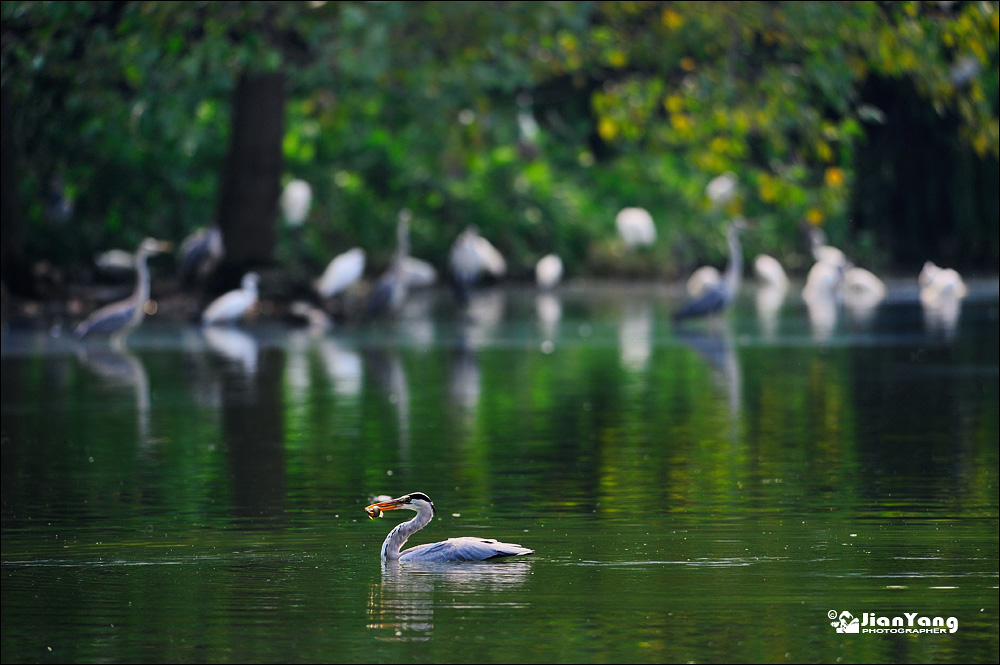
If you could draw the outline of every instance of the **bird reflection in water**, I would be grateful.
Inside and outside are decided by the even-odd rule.
[[[406,372],[399,354],[390,348],[372,347],[364,350],[364,366],[367,374],[384,394],[396,413],[398,432],[398,448],[404,463],[408,458],[410,443],[410,405],[411,401]]]
[[[136,419],[137,440],[141,450],[147,450],[153,441],[150,432],[150,387],[148,375],[142,363],[136,355],[122,347],[118,349],[110,348],[77,349],[77,359],[103,382],[112,387],[132,392],[134,396]]]
[[[209,348],[228,362],[230,366],[238,369],[240,373],[251,378],[257,372],[258,362],[258,345],[255,339],[249,334],[237,328],[211,326],[203,328],[202,332]]]
[[[677,332],[678,339],[698,353],[711,367],[715,383],[726,396],[731,429],[730,434],[731,441],[736,442],[742,403],[742,373],[739,359],[728,322],[722,321],[722,325],[697,329],[680,328]]]
[[[485,608],[502,605],[506,611],[518,608],[518,603],[511,601],[509,594],[527,581],[531,573],[531,560],[519,558],[498,562],[433,563],[387,561],[382,564],[381,582],[372,584],[369,595],[368,628],[376,632],[376,639],[387,641],[420,642],[429,640],[434,628],[435,599],[444,598],[450,608],[459,603],[466,608]]]
[[[625,304],[619,328],[619,339],[622,364],[629,369],[639,372],[646,370],[652,350],[653,320],[652,305],[646,300],[629,300]]]
[[[535,300],[535,307],[540,329],[543,339],[551,344],[555,342],[558,325],[562,315],[562,307],[560,297],[550,292],[544,292],[536,295]]]

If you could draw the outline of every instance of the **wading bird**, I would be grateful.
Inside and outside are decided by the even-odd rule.
[[[496,540],[474,537],[453,538],[440,542],[416,546],[400,552],[402,546],[410,536],[428,524],[435,514],[434,505],[428,496],[420,492],[414,492],[398,498],[369,505],[364,509],[371,520],[379,517],[386,511],[400,509],[414,510],[417,516],[394,527],[387,536],[381,548],[381,561],[447,562],[478,561],[531,554],[535,551],[516,544],[503,543]]]
[[[635,207],[628,207],[622,209],[616,216],[616,226],[620,236],[627,250],[654,244],[657,236],[653,218],[646,209]]]
[[[315,284],[315,289],[321,298],[330,298],[343,291],[363,276],[366,260],[365,250],[355,247],[335,257],[329,264],[322,275]]]
[[[718,313],[728,308],[738,292],[740,287],[743,267],[741,246],[738,235],[748,227],[744,219],[736,219],[728,224],[727,239],[730,254],[728,264],[721,280],[717,284],[708,286],[700,296],[690,301],[672,316],[675,321]]]
[[[207,307],[202,316],[202,322],[206,325],[227,324],[235,322],[249,312],[251,308],[255,306],[258,300],[258,289],[259,275],[254,272],[247,272],[241,280],[241,288],[227,292],[215,300]]]
[[[539,287],[543,289],[550,289],[555,287],[561,280],[563,273],[563,262],[556,254],[548,254],[538,261],[535,271],[536,275],[536,281]]]
[[[110,333],[113,346],[120,346],[128,334],[141,324],[146,312],[145,307],[150,295],[150,278],[147,262],[148,257],[155,253],[165,253],[172,250],[172,244],[147,237],[140,245],[135,255],[136,286],[132,295],[125,299],[108,305],[97,310],[75,328],[75,335],[81,339],[92,333]]]
[[[968,295],[968,290],[959,273],[953,269],[942,269],[932,262],[927,260],[924,265],[918,279],[921,288],[920,295],[921,302],[926,306],[934,306],[948,300],[958,300]]]
[[[449,259],[457,297],[462,304],[467,304],[473,288],[484,272],[498,278],[506,273],[506,261],[497,249],[486,239],[480,235],[477,227],[469,225],[458,237],[452,246]]]

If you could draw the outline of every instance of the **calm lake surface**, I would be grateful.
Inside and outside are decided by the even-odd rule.
[[[463,315],[444,293],[416,294],[399,320],[315,332],[262,323],[212,331],[147,321],[121,353],[40,331],[2,330],[2,661],[7,662],[998,662],[998,627],[998,320],[998,282],[973,282],[958,312],[923,312],[914,281],[890,283],[890,297],[874,310],[808,310],[793,287],[782,303],[750,284],[727,319],[676,325],[669,320],[681,293],[668,286],[570,286],[541,297],[529,289],[483,292]],[[375,495],[422,491],[434,499],[438,517],[409,544],[477,534],[532,547],[535,555],[500,563],[380,566],[379,549],[388,530],[411,512],[369,522],[362,509]],[[958,622],[935,633],[839,634],[833,626],[845,610],[858,619],[922,617]]]

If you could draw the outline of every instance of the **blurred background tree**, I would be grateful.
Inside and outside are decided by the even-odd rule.
[[[273,262],[297,277],[315,276],[332,256],[355,244],[366,248],[376,268],[390,259],[398,210],[412,211],[412,252],[443,267],[450,242],[471,222],[507,254],[514,276],[526,276],[540,255],[561,253],[571,274],[678,276],[700,261],[720,262],[724,253],[723,221],[736,214],[758,222],[747,251],[773,253],[794,269],[809,263],[802,225],[820,225],[857,260],[914,272],[924,259],[994,271],[998,264],[998,2],[855,3],[547,2],[247,2],[215,3],[95,2],[4,2],[2,10],[4,276],[40,260],[82,270],[100,248],[133,247],[147,234],[178,241],[193,229],[220,221],[230,245],[244,247],[236,268]],[[656,246],[628,256],[615,233],[614,216],[625,205],[649,208],[660,232]],[[281,185],[295,177],[313,184],[314,202],[305,226],[292,228],[279,221],[276,202]],[[272,85],[243,111],[274,102],[239,134],[241,89],[264,80]],[[730,197],[712,202],[705,192],[709,181],[729,172],[737,185]],[[280,137],[280,152],[233,153],[243,140],[273,144]]]

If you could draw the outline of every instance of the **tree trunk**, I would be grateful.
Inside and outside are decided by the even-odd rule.
[[[0,160],[2,164],[0,171],[0,231],[0,277],[12,294],[20,296],[35,296],[34,287],[24,250],[24,229],[17,174],[18,163],[13,136],[12,122],[7,93],[3,92],[0,96],[0,107],[3,119],[0,131]]]
[[[285,78],[282,73],[242,75],[234,96],[232,112],[232,132],[220,189],[218,220],[227,254],[214,279],[214,286],[224,289],[237,284],[244,272],[273,263],[276,236],[275,225],[283,164],[282,145],[284,130]]]

